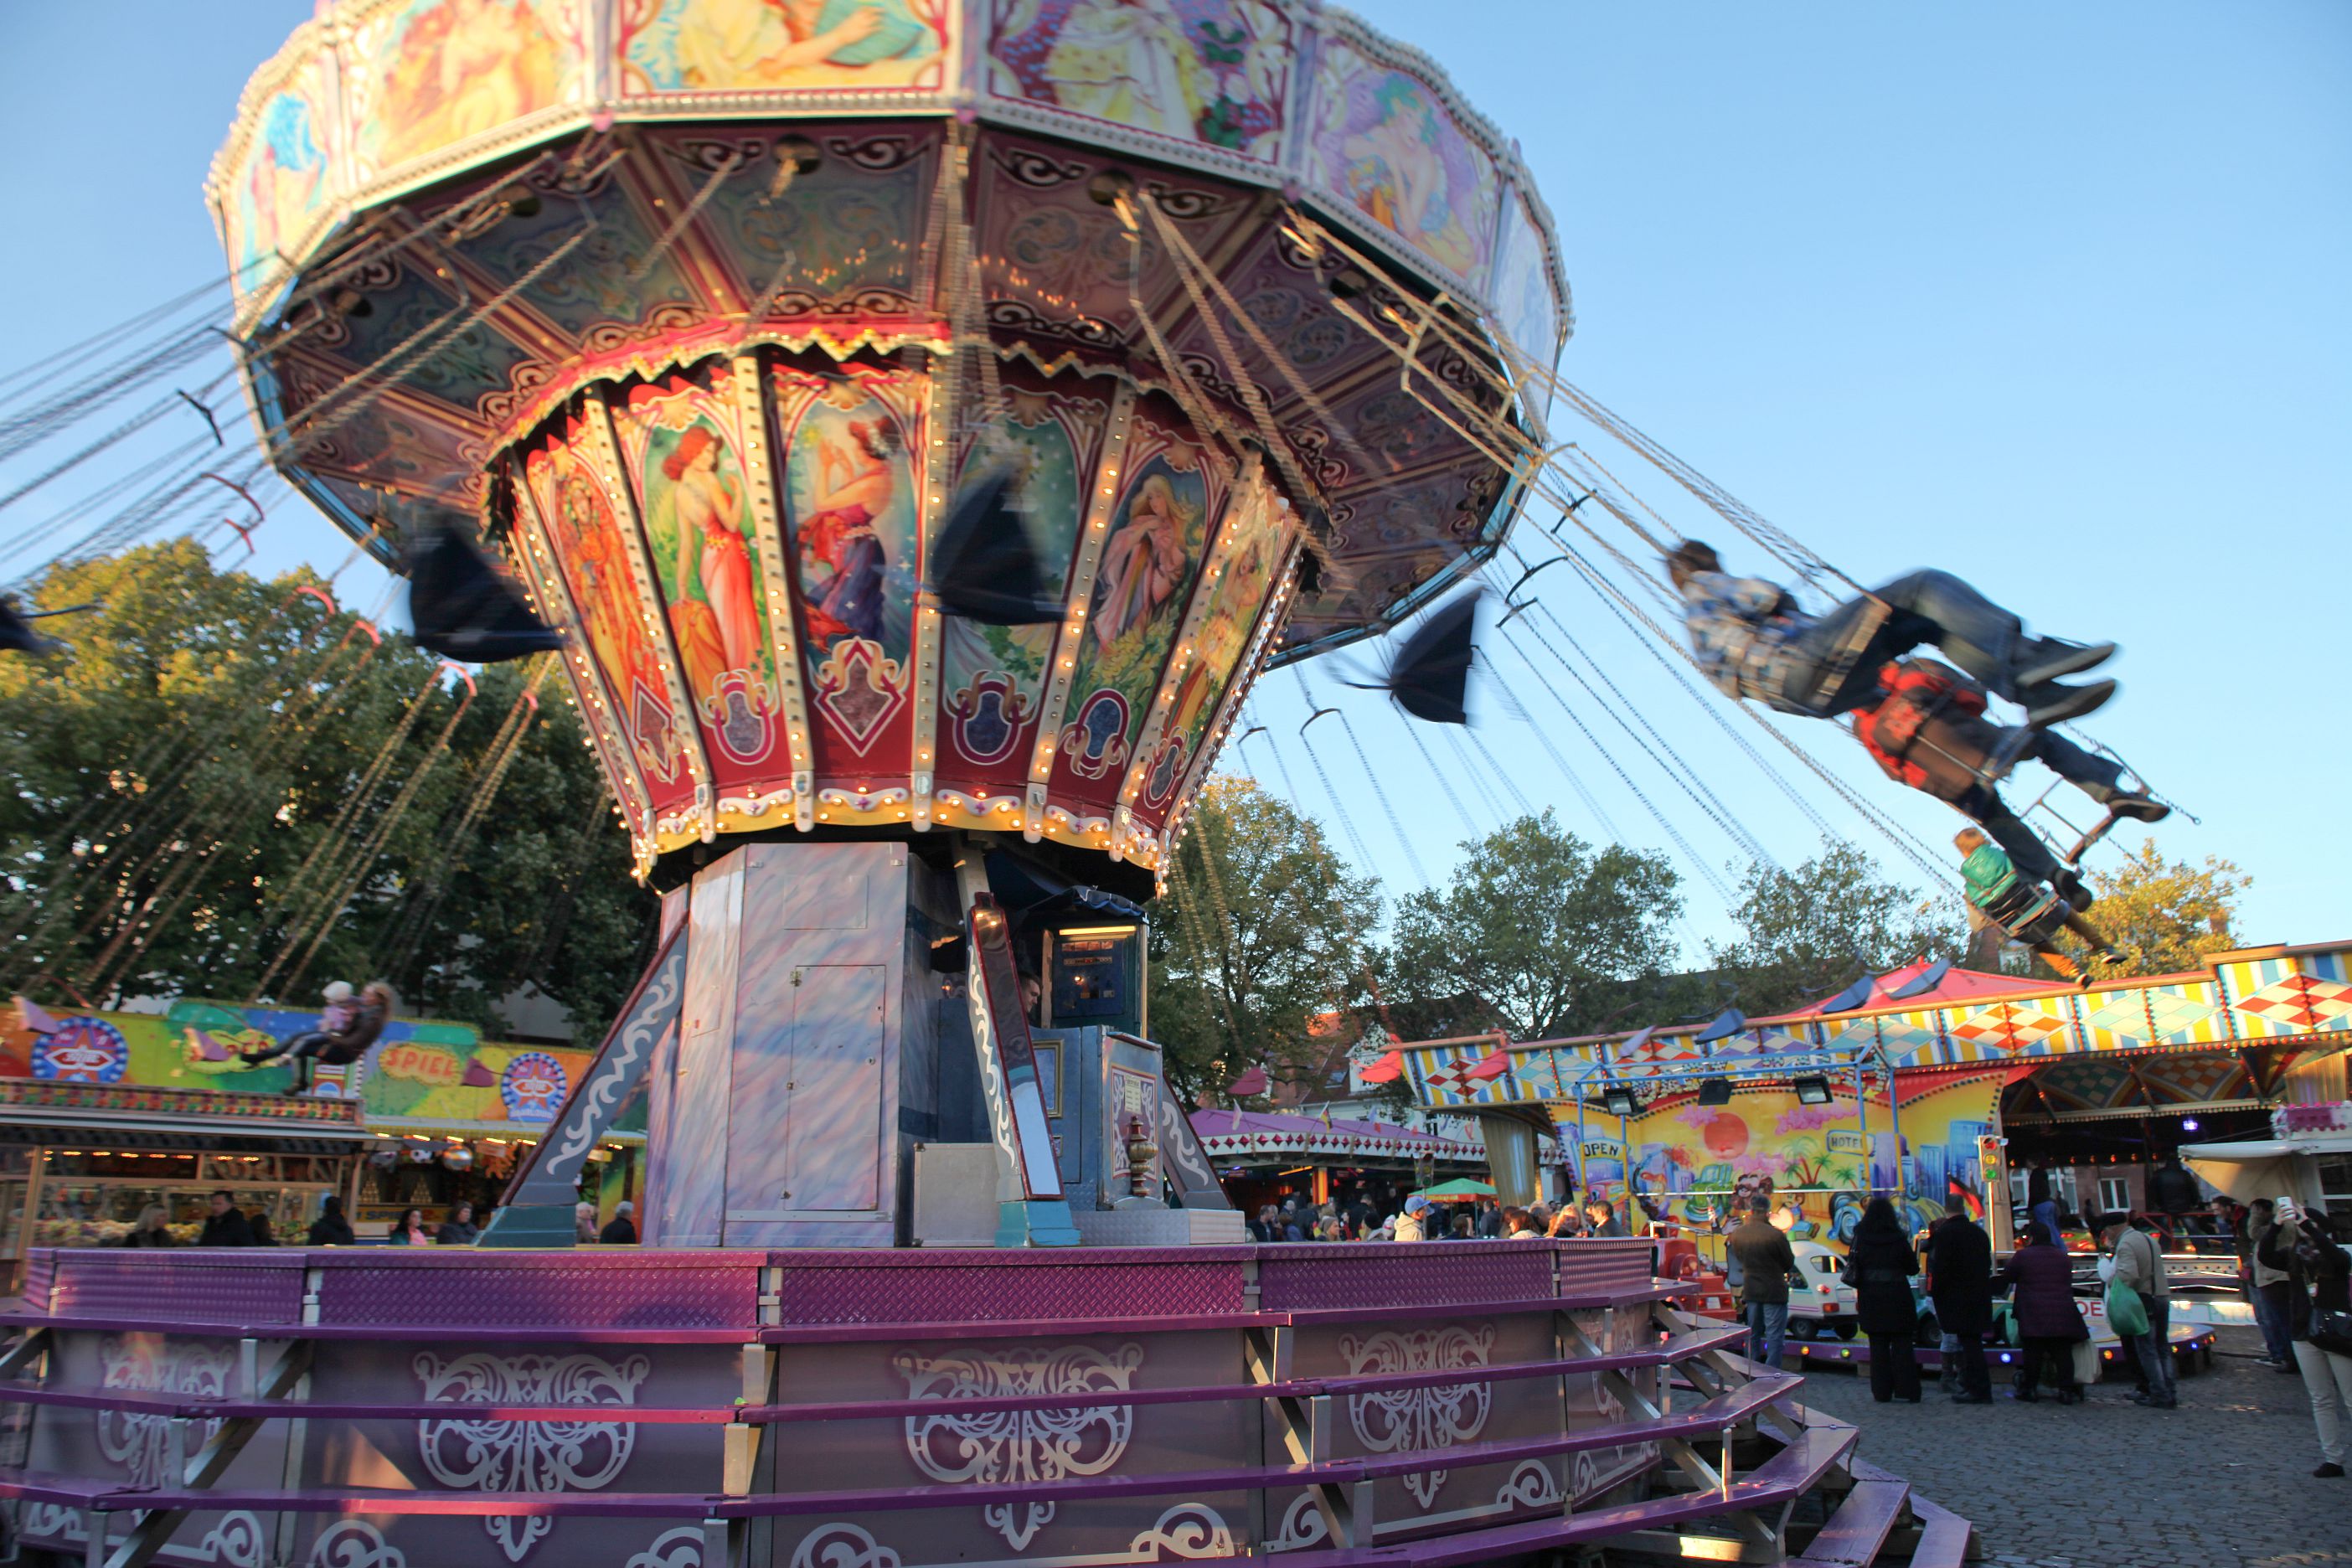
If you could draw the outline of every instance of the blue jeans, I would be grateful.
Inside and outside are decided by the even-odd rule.
[[[2176,1402],[2174,1370],[2168,1344],[2168,1300],[2136,1291],[2148,1318],[2149,1331],[2144,1334],[2128,1337],[2127,1342],[2137,1355],[2151,1402],[2168,1406]]]
[[[1913,573],[1882,585],[1872,596],[1849,601],[1830,612],[1795,641],[1783,694],[1790,700],[1810,697],[1857,622],[1872,608],[1872,597],[1885,603],[1891,613],[1853,662],[1838,689],[1802,703],[1802,710],[1829,719],[1871,700],[1880,666],[1923,645],[1936,645],[1949,661],[1997,694],[2015,700],[2019,693],[2013,678],[2022,634],[2021,620],[1950,574],[1932,570]]]
[[[1780,1370],[1789,1313],[1788,1303],[1748,1302],[1743,1307],[1743,1320],[1749,1331],[1748,1358],[1769,1370]]]
[[[2253,1292],[2253,1304],[2257,1324],[2263,1335],[2269,1358],[2275,1363],[2294,1365],[2291,1331],[2283,1305],[2273,1291],[2263,1287],[2256,1287]]]

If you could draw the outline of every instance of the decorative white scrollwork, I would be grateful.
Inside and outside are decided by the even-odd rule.
[[[142,1393],[177,1393],[213,1398],[225,1397],[236,1363],[236,1352],[227,1344],[200,1342],[172,1347],[159,1335],[138,1333],[105,1336],[99,1346],[104,1389]],[[170,1416],[162,1414],[101,1409],[97,1416],[97,1440],[106,1458],[126,1468],[133,1488],[152,1489],[164,1483],[170,1464]],[[208,1441],[219,1429],[219,1421],[207,1421],[203,1427],[203,1440]]]
[[[86,1543],[89,1538],[85,1517],[81,1510],[42,1500],[28,1500],[24,1503],[20,1527],[20,1535],[28,1540]]]
[[[1158,1134],[1164,1163],[1171,1163],[1181,1175],[1181,1185],[1189,1192],[1213,1192],[1218,1184],[1214,1174],[1202,1157],[1197,1139],[1185,1122],[1185,1113],[1173,1095],[1161,1095],[1158,1103]]]
[[[598,1490],[618,1477],[635,1448],[635,1427],[628,1424],[585,1421],[516,1422],[457,1418],[418,1422],[421,1458],[435,1479],[449,1488],[520,1492]],[[539,1405],[631,1405],[651,1365],[646,1357],[631,1357],[617,1365],[592,1354],[499,1356],[474,1352],[445,1363],[433,1352],[421,1352],[411,1363],[429,1401]],[[520,1562],[552,1527],[545,1515],[487,1517],[484,1526],[509,1562]]]
[[[688,1526],[669,1530],[656,1538],[646,1549],[632,1555],[623,1568],[703,1568],[704,1534],[699,1527]]]
[[[336,1521],[316,1537],[303,1568],[408,1568],[404,1553],[386,1542],[379,1528],[365,1520],[346,1519]]]
[[[1370,1453],[1401,1453],[1448,1447],[1474,1439],[1484,1427],[1491,1408],[1491,1384],[1481,1382],[1380,1390],[1349,1396],[1349,1419],[1357,1437]],[[1381,1331],[1369,1336],[1345,1335],[1337,1343],[1353,1375],[1476,1368],[1485,1366],[1496,1331],[1491,1325],[1450,1325],[1436,1329]],[[1405,1487],[1423,1510],[1429,1510],[1448,1472],[1437,1468],[1403,1477]]]
[[[189,1556],[192,1561],[226,1564],[230,1568],[263,1568],[266,1546],[261,1522],[255,1513],[240,1510],[223,1515],[218,1524],[207,1531]]]
[[[1233,1533],[1219,1513],[1205,1505],[1188,1502],[1168,1509],[1151,1528],[1135,1537],[1129,1546],[1130,1561],[1143,1563],[1231,1558],[1236,1550]]]
[[[1287,1506],[1276,1532],[1266,1543],[1268,1552],[1283,1552],[1320,1544],[1329,1538],[1328,1526],[1312,1491],[1301,1491]]]
[[[1534,1459],[1523,1460],[1497,1492],[1496,1500],[1498,1508],[1514,1511],[1526,1509],[1556,1507],[1564,1500],[1557,1479],[1544,1461]]]
[[[924,1473],[940,1481],[982,1483],[1051,1481],[1105,1474],[1124,1456],[1131,1435],[1132,1408],[1121,1405],[958,1415],[945,1411],[905,1419],[905,1436],[909,1456]],[[1141,1346],[1129,1342],[1107,1354],[1087,1347],[1012,1346],[992,1353],[931,1358],[902,1351],[892,1358],[912,1398],[950,1400],[1028,1395],[1062,1395],[1126,1392],[1145,1354]],[[984,1504],[982,1519],[1021,1552],[1056,1510],[1054,1502]]]
[[[635,1077],[636,1070],[677,1004],[686,969],[684,943],[673,943],[662,965],[646,989],[637,1008],[623,1026],[613,1054],[602,1062],[580,1089],[578,1100],[544,1152],[545,1168],[552,1173],[576,1175],[575,1168],[589,1154],[608,1120],[612,1106]]]
[[[791,1558],[789,1568],[901,1568],[900,1554],[877,1543],[870,1534],[855,1525],[837,1522],[824,1526],[803,1538]]]

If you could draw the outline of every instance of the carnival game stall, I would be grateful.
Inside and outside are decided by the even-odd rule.
[[[1482,1145],[1440,1137],[1389,1123],[1225,1110],[1192,1111],[1191,1122],[1236,1206],[1245,1213],[1294,1197],[1307,1204],[1362,1202],[1382,1216],[1395,1213],[1406,1194],[1438,1173],[1447,1176],[1484,1173],[1486,1157]]]
[[[1423,1104],[1453,1113],[1518,1115],[1538,1106],[1579,1143],[1584,1181],[1685,1224],[1704,1227],[1733,1195],[1767,1185],[1795,1212],[1796,1234],[1842,1241],[1871,1193],[1888,1193],[1921,1228],[1957,1194],[2005,1247],[2037,1164],[2048,1168],[2060,1206],[2071,1215],[2151,1212],[2148,1170],[2210,1128],[2264,1122],[2302,1075],[2337,1074],[2352,1035],[2351,947],[2339,943],[2218,953],[2201,973],[2102,983],[2086,990],[1916,963],[1791,1015],[1558,1041],[1512,1042],[1497,1049],[1491,1075],[1473,1076],[1450,1043],[1403,1047],[1408,1080]],[[2193,1217],[2178,1226],[2185,1241],[2204,1229]]]
[[[174,1240],[194,1241],[212,1191],[226,1188],[241,1211],[265,1216],[279,1242],[299,1239],[329,1194],[342,1198],[362,1238],[380,1237],[409,1205],[437,1217],[460,1200],[486,1212],[576,1082],[591,1054],[563,1047],[486,1041],[471,1025],[394,1017],[359,1061],[319,1068],[309,1093],[289,1096],[295,1075],[282,1058],[250,1063],[246,1055],[319,1026],[318,1012],[182,998],[160,1012],[37,1013],[38,1028],[10,1008],[0,1055],[0,1260],[20,1268],[26,1247],[117,1246],[152,1205],[165,1207]],[[605,1215],[640,1184],[635,1151],[643,1143],[642,1101],[621,1113],[596,1147],[583,1194]]]

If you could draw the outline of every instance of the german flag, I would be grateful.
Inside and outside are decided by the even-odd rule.
[[[1981,1223],[1986,1215],[1982,1198],[1957,1176],[1948,1176],[1948,1195],[1958,1196],[1964,1201],[1968,1216],[1973,1221]]]

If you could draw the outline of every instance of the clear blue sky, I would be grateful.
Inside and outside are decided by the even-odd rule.
[[[1961,572],[2051,633],[2122,641],[2123,695],[2093,726],[2205,820],[2158,830],[2168,854],[2228,856],[2254,876],[2242,931],[2258,942],[2352,935],[2343,883],[2352,861],[2333,816],[2351,761],[2338,628],[2352,471],[2352,8],[2326,0],[2259,5],[1592,5],[1511,0],[1362,5],[1370,21],[1440,58],[1474,103],[1519,140],[1558,216],[1580,321],[1565,371],[1735,493],[1865,581],[1931,563]],[[16,241],[0,249],[0,364],[13,368],[220,270],[198,186],[246,76],[310,9],[299,0],[190,5],[0,6],[0,109]],[[1442,877],[1467,817],[1483,829],[1523,796],[1593,837],[1610,831],[1490,691],[1482,740],[1514,776],[1482,795],[1433,734],[1433,775],[1393,718],[1358,693],[1349,711],[1424,868]],[[1545,595],[1658,727],[1781,859],[1802,858],[1814,832],[1606,615],[1554,571]],[[1507,656],[1502,672],[1630,841],[1665,846],[1643,807]],[[1327,720],[1310,736],[1391,890],[1416,880],[1343,738]],[[1820,756],[1937,846],[1954,819],[1877,778],[1847,739],[1797,724]],[[1714,867],[1734,847],[1587,703],[1586,721]],[[263,567],[342,561],[346,548],[325,522],[289,501],[264,531]],[[1298,679],[1269,677],[1261,705],[1309,811],[1331,809],[1297,735]],[[1688,933],[1720,933],[1721,900],[1694,876]],[[1811,797],[1898,869],[1912,871],[1812,784]],[[1262,742],[1242,758],[1279,787]]]

